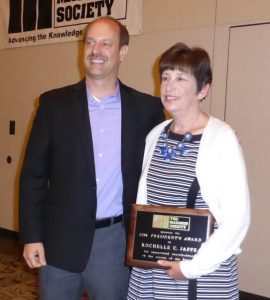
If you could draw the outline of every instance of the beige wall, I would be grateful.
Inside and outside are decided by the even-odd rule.
[[[158,94],[157,75],[154,63],[160,54],[167,48],[177,41],[183,41],[192,46],[198,45],[207,49],[212,60],[214,79],[211,94],[204,105],[205,110],[222,119],[224,118],[226,94],[229,33],[230,26],[270,22],[270,0],[143,0],[142,34],[131,37],[129,53],[121,68],[120,77],[125,83],[146,92]],[[39,94],[46,90],[72,83],[79,80],[83,75],[81,63],[79,59],[82,49],[77,43],[70,42],[51,45],[37,46],[4,50],[0,51],[0,151],[0,227],[12,230],[18,230],[17,210],[18,206],[17,191],[17,178],[26,138]],[[246,276],[245,272],[241,272],[241,265],[250,265],[250,272],[252,272],[252,265],[259,259],[263,267],[263,260],[269,260],[269,257],[257,257],[257,253],[244,251],[249,246],[245,243],[240,263],[240,289],[266,296],[270,296],[270,288],[265,285],[259,290],[256,289],[256,281],[267,280],[268,276],[263,268],[253,276]],[[16,120],[16,135],[11,137],[8,133],[9,120]],[[266,240],[265,244],[260,246],[270,248],[270,241]],[[12,163],[8,164],[6,159],[8,155],[12,157]],[[260,234],[259,226],[256,234]],[[252,242],[250,235],[248,240]]]

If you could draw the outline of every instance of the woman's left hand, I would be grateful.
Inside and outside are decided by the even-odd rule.
[[[176,280],[188,280],[182,273],[180,269],[180,262],[178,261],[159,260],[158,260],[158,262],[161,266],[165,267],[165,271],[167,275]]]

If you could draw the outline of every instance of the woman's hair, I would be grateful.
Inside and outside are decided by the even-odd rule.
[[[94,20],[87,25],[84,30],[83,37],[83,41],[85,44],[86,36],[87,32],[91,25],[101,20],[108,20],[112,22],[118,26],[119,30],[120,39],[119,46],[120,48],[125,45],[128,45],[129,43],[129,33],[126,27],[121,22],[114,18],[109,16],[104,16]]]
[[[195,77],[197,88],[197,94],[207,84],[212,84],[212,73],[209,56],[207,52],[204,49],[196,47],[190,48],[184,43],[176,43],[162,54],[159,63],[159,71],[160,77],[165,70],[179,70],[184,72],[189,73]]]

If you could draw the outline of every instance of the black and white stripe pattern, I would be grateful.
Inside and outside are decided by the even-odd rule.
[[[160,137],[155,150],[149,169],[147,177],[147,199],[149,205],[166,205],[184,208],[186,207],[187,195],[191,184],[195,176],[195,167],[200,143],[201,135],[193,136],[191,141],[185,143],[189,150],[187,156],[178,156],[169,162],[165,161],[159,151],[159,147],[163,145],[163,139]],[[149,300],[153,299],[172,300],[188,300],[188,281],[178,281],[171,279],[162,269],[143,269],[134,267],[132,271],[127,299],[132,300],[146,299]],[[236,257],[233,256],[222,264],[217,270],[208,275],[200,277],[197,281],[197,299],[201,299],[210,300],[210,299],[235,300],[239,299],[238,290],[238,282]],[[168,139],[168,145],[175,146],[178,142],[182,140],[183,136],[172,133],[170,133]],[[205,209],[209,208],[202,198],[200,191],[199,191],[194,208]]]

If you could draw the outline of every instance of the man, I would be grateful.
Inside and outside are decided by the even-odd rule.
[[[129,280],[129,269],[124,266],[124,261],[126,241],[124,224],[128,225],[131,204],[135,201],[142,162],[146,135],[153,127],[164,119],[163,108],[159,100],[124,85],[117,79],[119,66],[127,54],[129,37],[126,28],[113,18],[105,17],[95,20],[87,26],[84,36],[84,62],[87,78],[77,84],[50,91],[41,95],[39,108],[32,129],[21,174],[20,187],[20,233],[21,241],[24,245],[24,257],[31,268],[40,268],[41,299],[58,300],[66,299],[78,300],[83,290],[87,290],[91,300],[114,300],[125,299]]]

